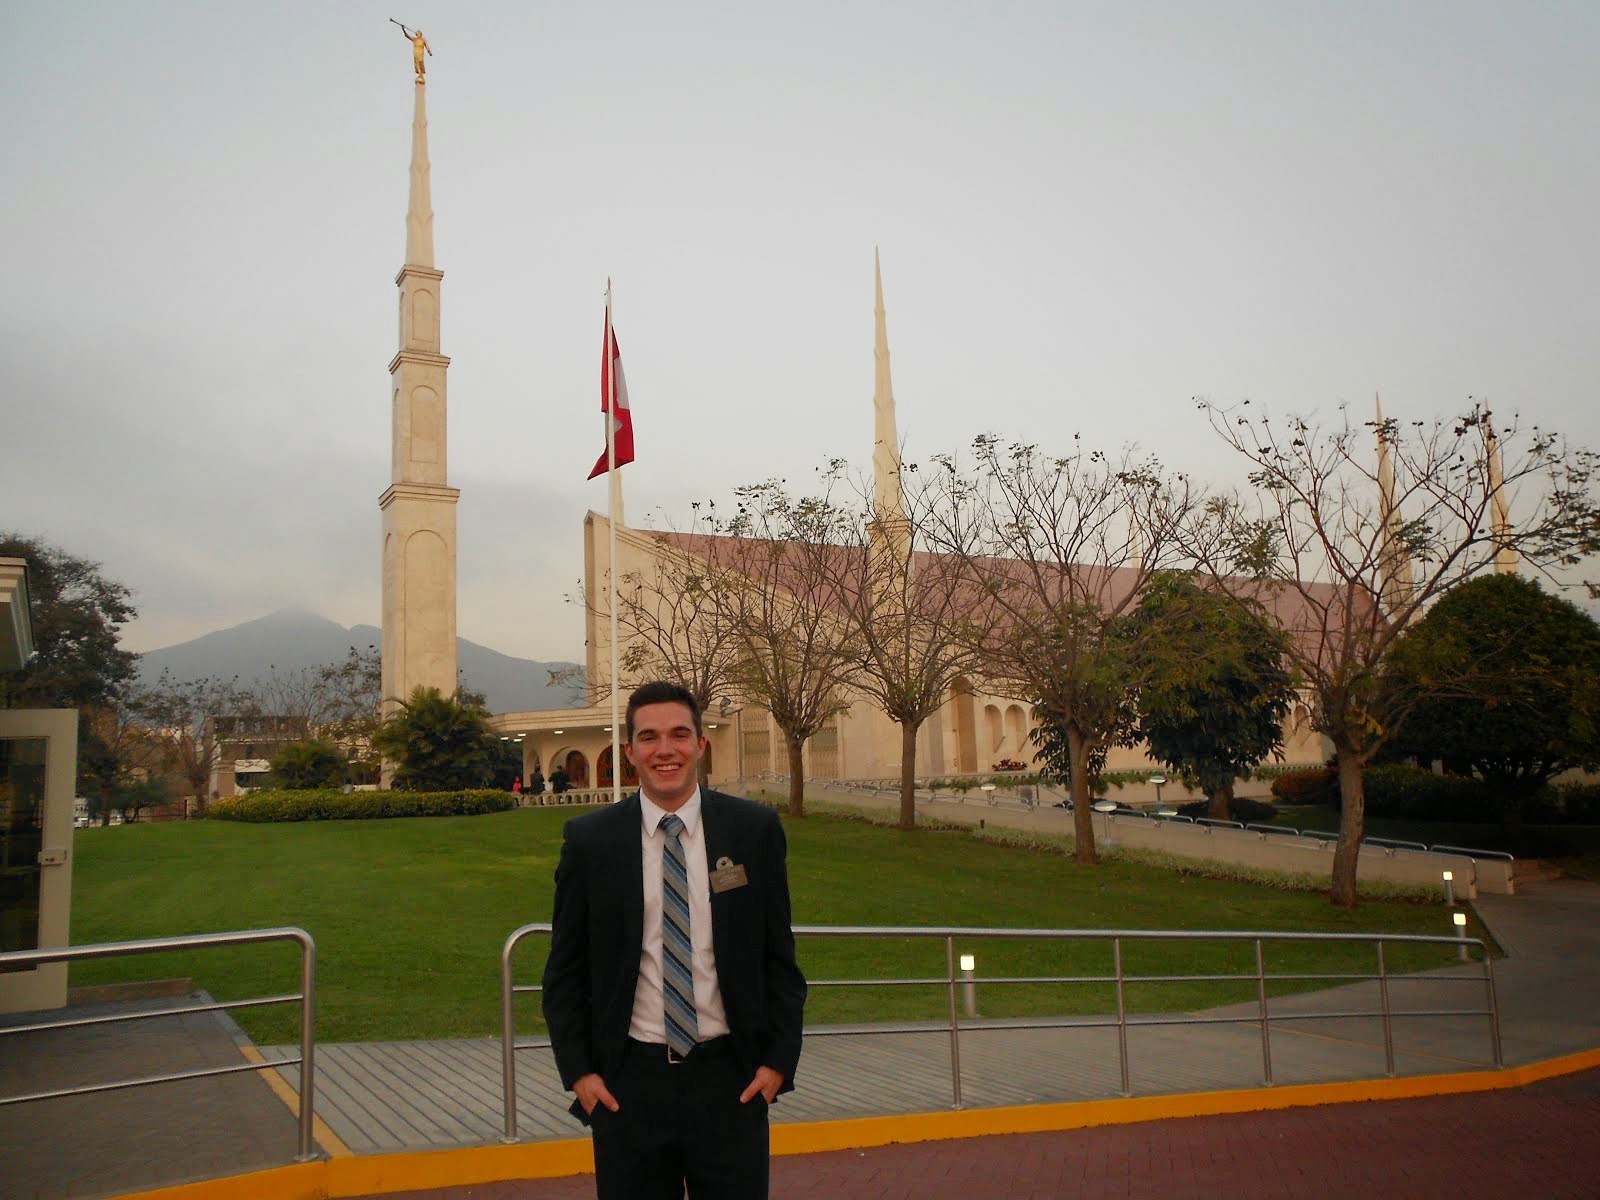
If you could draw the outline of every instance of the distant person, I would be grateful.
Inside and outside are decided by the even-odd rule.
[[[557,765],[553,770],[550,778],[551,792],[558,794],[569,790],[570,784],[569,776],[563,766]]]
[[[514,779],[511,791],[513,795],[521,795],[523,791],[521,777],[517,775]]]
[[[542,794],[545,789],[545,779],[541,769],[536,766],[529,776],[525,791],[529,794],[536,795]]]

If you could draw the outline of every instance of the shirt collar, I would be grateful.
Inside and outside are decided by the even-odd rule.
[[[697,785],[693,795],[674,812],[683,823],[686,833],[692,837],[696,832],[701,810],[701,791]],[[639,793],[641,804],[641,814],[644,833],[648,837],[654,838],[661,821],[668,813],[649,799],[641,789]]]

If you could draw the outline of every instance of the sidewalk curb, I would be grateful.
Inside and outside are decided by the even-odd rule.
[[[1511,1089],[1600,1066],[1599,1048],[1515,1067],[1450,1074],[972,1110],[955,1110],[772,1126],[772,1154],[795,1155],[1001,1134],[1048,1132],[1199,1116],[1221,1115],[1354,1102],[1392,1100]],[[123,1194],[115,1200],[354,1200],[358,1197],[527,1179],[543,1179],[590,1173],[594,1167],[588,1139],[562,1140],[335,1158],[178,1186]]]

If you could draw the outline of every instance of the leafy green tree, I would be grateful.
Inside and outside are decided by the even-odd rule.
[[[289,743],[270,759],[272,781],[276,786],[289,790],[303,790],[339,786],[344,782],[346,759],[332,742],[321,738],[312,738]]]
[[[136,674],[136,656],[119,645],[120,628],[136,616],[128,587],[103,575],[100,564],[76,556],[37,538],[6,532],[0,534],[0,556],[26,560],[35,654],[20,671],[0,676],[0,707],[73,708],[80,710],[77,791],[96,797],[107,797],[120,770],[117,745],[103,741],[96,714],[119,708]]]
[[[119,783],[111,795],[109,802],[111,808],[121,813],[124,823],[136,823],[147,810],[161,808],[172,799],[168,783],[160,778],[132,778]]]
[[[1419,693],[1396,747],[1428,762],[1435,758],[1464,765],[1492,787],[1508,837],[1519,839],[1525,801],[1563,770],[1600,767],[1600,624],[1570,602],[1544,592],[1537,583],[1511,574],[1483,576],[1452,588],[1426,615],[1403,635],[1391,658],[1387,682],[1392,689]]]
[[[372,741],[375,749],[396,767],[392,785],[399,790],[439,791],[488,786],[501,756],[500,740],[488,727],[488,714],[482,707],[455,697],[446,697],[436,688],[417,687],[401,705],[400,711],[380,726]]]
[[[6,707],[88,708],[116,703],[136,674],[136,655],[119,647],[120,628],[136,616],[129,588],[102,575],[100,564],[70,554],[38,539],[7,532],[0,535],[0,556],[27,560],[35,655],[20,671],[0,678],[0,698]]]
[[[1226,593],[1199,585],[1191,575],[1171,572],[1152,579],[1131,619],[1134,642],[1144,648],[1147,665],[1138,699],[1138,733],[1148,744],[1153,758],[1196,782],[1209,800],[1209,816],[1221,819],[1228,817],[1235,778],[1279,749],[1282,743],[1282,725],[1294,697],[1291,674],[1286,666],[1287,640],[1281,628]]]

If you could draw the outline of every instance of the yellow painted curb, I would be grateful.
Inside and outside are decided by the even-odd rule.
[[[1365,1101],[1392,1100],[1509,1089],[1600,1066],[1600,1048],[1522,1066],[1451,1074],[966,1110],[951,1110],[771,1126],[772,1154],[792,1155],[994,1135],[1062,1131],[1106,1125]],[[123,1195],[117,1200],[348,1200],[358,1197],[522,1179],[553,1178],[593,1171],[592,1144],[585,1138],[369,1155],[349,1155],[226,1178]]]
[[[332,1130],[321,1117],[313,1114],[313,1138],[325,1153],[333,1157],[345,1157],[354,1154]],[[258,1073],[271,1089],[288,1108],[298,1116],[299,1108],[299,1093],[293,1088],[274,1070],[265,1070]],[[262,1065],[266,1060],[255,1046],[246,1044],[238,1047],[247,1061]]]

